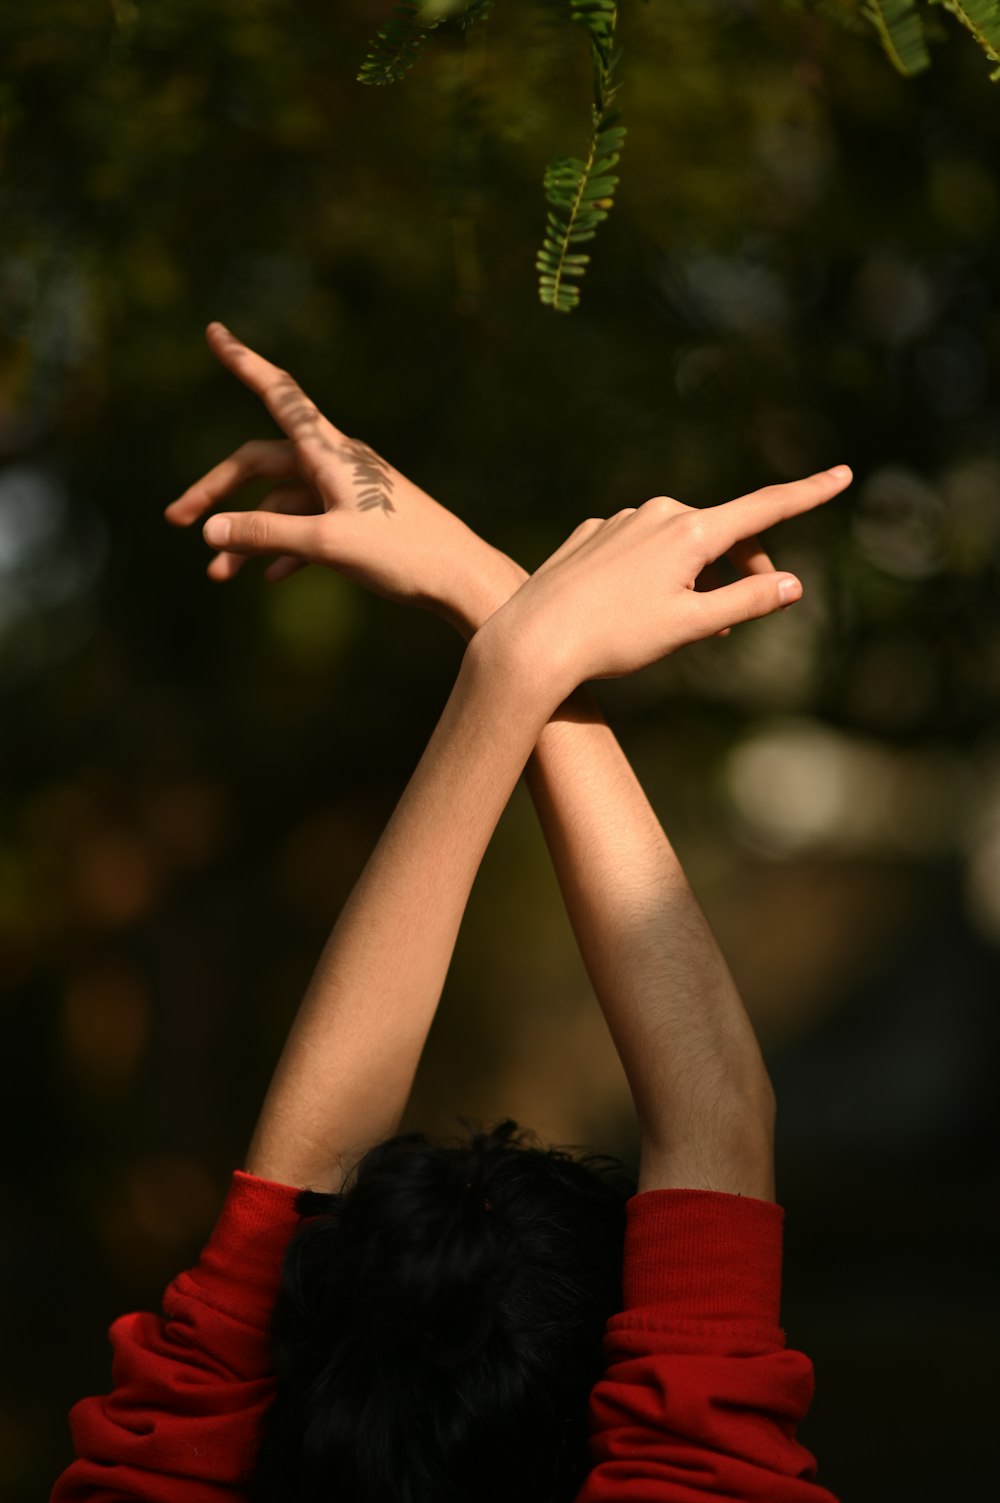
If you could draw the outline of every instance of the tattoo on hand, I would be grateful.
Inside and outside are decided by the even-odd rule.
[[[387,514],[396,511],[391,499],[393,480],[391,468],[386,461],[367,445],[358,440],[348,439],[339,449],[340,456],[352,465],[354,470],[354,481],[359,490],[357,505],[362,510],[380,508]]]

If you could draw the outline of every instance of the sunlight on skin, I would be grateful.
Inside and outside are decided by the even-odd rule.
[[[493,609],[521,583],[507,569],[517,568],[360,440],[350,439],[324,417],[291,376],[245,346],[220,324],[212,323],[205,332],[210,348],[219,360],[259,397],[287,436],[283,439],[249,441],[201,478],[165,510],[167,521],[183,527],[203,518],[210,508],[226,501],[251,479],[262,478],[279,482],[254,513],[217,514],[203,523],[205,541],[220,550],[208,565],[208,576],[219,581],[234,577],[251,554],[273,554],[264,576],[273,583],[288,578],[310,561],[326,564],[392,598],[415,601],[474,631],[479,621],[464,619],[455,597],[468,585],[469,576],[504,572],[505,590],[489,592]],[[707,549],[690,587],[705,595],[723,586],[716,559],[724,555],[739,578],[776,573],[774,565],[757,537],[747,537],[747,521],[759,515],[761,527],[821,503],[846,484],[851,471],[843,468],[788,486],[773,487],[699,513],[714,532],[723,518],[733,518],[726,540]],[[378,512],[403,528],[403,535],[380,541],[381,572],[373,566],[371,538],[356,531],[358,513]],[[421,553],[433,561],[421,586],[399,587],[400,568],[410,572]],[[671,498],[659,497],[651,504],[677,516],[694,510]],[[615,519],[632,515],[637,508],[626,508]],[[799,597],[789,584],[789,604]],[[731,627],[723,625],[716,634],[727,636]]]

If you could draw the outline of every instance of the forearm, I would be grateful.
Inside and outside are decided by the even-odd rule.
[[[542,731],[525,772],[580,950],[624,1066],[635,1102],[642,1139],[641,1189],[677,1186],[715,1189],[767,1198],[773,1197],[773,1095],[754,1032],[727,966],[677,858],[628,761],[589,693],[581,689],[562,705]],[[476,588],[462,613],[461,629],[468,637],[528,576],[505,556],[483,559]]]
[[[249,1172],[288,1183],[337,1189],[352,1158],[397,1129],[446,975],[467,897],[488,841],[553,705],[506,659],[499,661],[473,646],[467,652],[454,689],[428,747],[338,921],[321,956],[276,1071],[246,1161]]]
[[[642,1140],[641,1189],[675,1186],[714,1189],[769,1198],[773,1195],[771,1136],[773,1097],[754,1032],[723,957],[674,852],[629,763],[589,695],[579,690],[542,732],[527,769],[527,780],[552,857],[577,941],[625,1069],[636,1106]]]

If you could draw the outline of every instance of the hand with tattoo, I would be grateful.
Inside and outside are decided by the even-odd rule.
[[[258,510],[217,512],[204,523],[204,538],[217,552],[208,567],[210,578],[230,580],[251,554],[272,556],[265,577],[280,581],[311,562],[323,564],[389,598],[418,605],[444,616],[468,637],[522,583],[526,573],[400,473],[366,444],[345,435],[323,416],[291,376],[252,351],[217,322],[205,333],[211,350],[226,367],[260,397],[286,438],[248,442],[190,487],[165,509],[168,522],[187,527],[218,505],[226,505],[243,484],[258,477],[277,482]]]
[[[216,513],[204,525],[205,542],[219,550],[207,568],[212,579],[231,579],[250,555],[272,555],[265,577],[281,581],[309,563],[323,564],[386,597],[424,607],[448,619],[467,639],[517,592],[529,574],[400,473],[366,444],[346,436],[319,412],[291,376],[252,351],[217,322],[207,328],[208,344],[219,360],[261,398],[287,438],[248,442],[200,479],[166,509],[166,519],[179,526],[189,525],[254,478],[278,481],[258,510]],[[775,567],[756,536],[730,537],[721,553],[705,560],[690,588],[703,592],[721,584],[714,558],[724,555],[737,577],[775,576]],[[692,512],[683,502],[658,497],[659,510],[675,516]],[[779,607],[761,577],[757,587],[762,614]],[[600,526],[594,520],[582,525],[554,558]],[[808,482],[792,486],[767,489],[798,495]],[[719,624],[714,633],[728,635],[729,625]],[[745,505],[766,494],[759,492],[742,500]]]

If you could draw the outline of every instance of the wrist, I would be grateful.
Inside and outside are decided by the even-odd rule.
[[[447,617],[467,642],[476,634],[489,618],[511,598],[530,575],[510,557],[491,547],[486,547],[482,554],[470,560],[459,590],[446,613]]]
[[[529,717],[537,714],[540,718],[539,730],[564,700],[569,690],[564,688],[551,655],[546,652],[544,637],[533,614],[517,610],[515,597],[492,612],[468,642],[462,668],[472,679],[509,689],[522,704]]]

